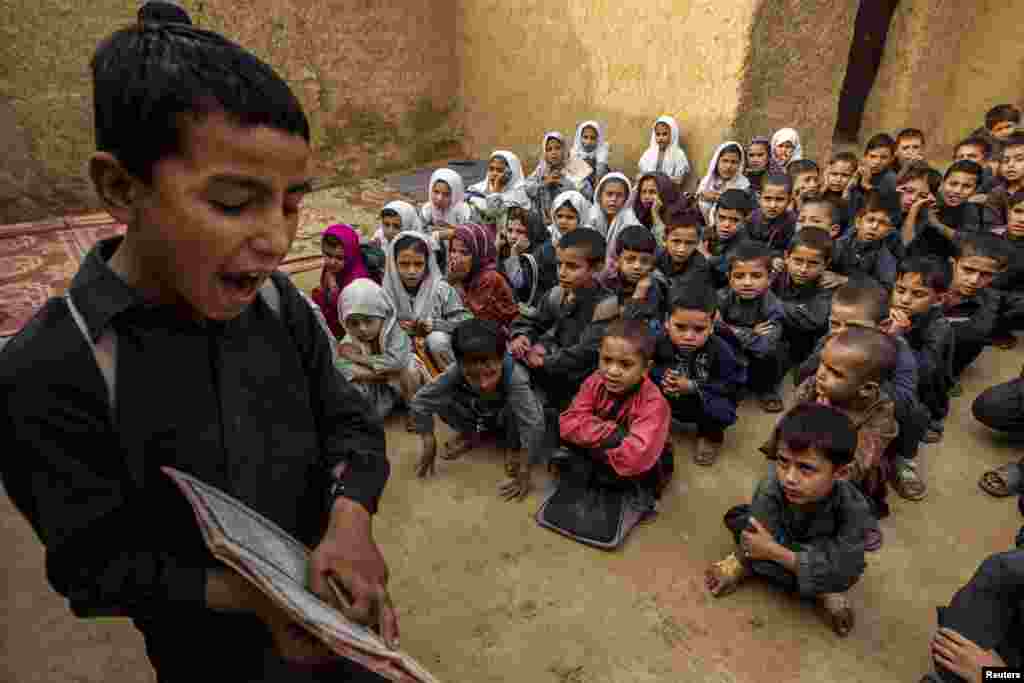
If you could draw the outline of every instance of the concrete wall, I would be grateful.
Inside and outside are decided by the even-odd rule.
[[[969,5],[933,0],[901,0],[893,18],[880,71],[866,106],[861,131],[862,142],[879,131],[897,132],[904,127],[918,127],[928,135],[928,157],[934,164],[947,164],[956,142],[983,124],[985,111],[996,104],[1010,102],[1024,105],[1024,37],[1018,29],[1021,13],[1019,5],[991,0],[979,0]]]
[[[624,3],[617,0],[570,0],[554,3],[537,0],[478,0],[459,2],[457,45],[463,72],[461,88],[467,151],[482,156],[499,146],[522,153],[529,173],[539,155],[539,143],[545,131],[555,129],[570,137],[579,121],[594,118],[605,124],[612,147],[611,164],[635,174],[638,159],[648,144],[651,124],[661,113],[673,114],[680,123],[684,147],[701,175],[723,132],[731,127],[740,97],[740,87],[756,0],[650,0],[640,3]]]

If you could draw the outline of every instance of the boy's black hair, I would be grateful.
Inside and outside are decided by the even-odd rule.
[[[983,173],[983,169],[980,164],[969,160],[961,160],[955,162],[949,166],[943,176],[943,180],[948,179],[952,174],[957,172],[974,175],[976,179],[976,182],[980,184]]]
[[[401,251],[411,250],[429,259],[431,255],[429,245],[422,239],[413,235],[406,235],[397,239],[394,245],[394,252],[396,260]]]
[[[784,443],[792,451],[800,453],[810,449],[815,449],[836,468],[847,465],[853,461],[857,447],[857,432],[848,416],[835,408],[814,403],[797,405],[783,416],[778,425],[778,435],[780,443]]]
[[[791,179],[795,179],[799,175],[809,173],[820,174],[820,169],[817,163],[810,159],[799,159],[790,163],[787,169],[787,173]]]
[[[721,194],[718,203],[718,209],[736,210],[748,215],[755,209],[755,201],[751,194],[744,190],[734,188],[730,188]]]
[[[643,253],[647,253],[653,255],[657,251],[658,245],[656,239],[649,229],[642,225],[631,225],[624,228],[619,235],[617,239],[617,251],[620,254],[626,250]]]
[[[952,274],[950,265],[948,261],[942,261],[936,258],[928,256],[914,256],[901,261],[897,269],[897,281],[904,276],[910,274],[917,274],[921,276],[922,282],[925,286],[941,293],[948,291],[952,280]]]
[[[695,208],[674,206],[664,217],[664,226],[665,224],[664,236],[666,240],[675,229],[682,228],[695,228],[697,231],[698,238],[703,237],[705,222],[703,216],[700,211]]]
[[[1009,254],[1004,240],[992,234],[965,232],[961,231],[957,236],[958,258],[965,258],[974,256],[995,260],[1001,270],[1009,264]]]
[[[901,140],[915,138],[921,140],[922,144],[926,144],[926,138],[924,134],[920,129],[912,128],[906,128],[898,132],[896,137],[897,145]]]
[[[868,279],[851,280],[837,289],[833,295],[832,305],[856,306],[864,309],[867,318],[873,322],[880,323],[889,315],[889,295],[886,289],[872,280]]]
[[[802,247],[819,252],[827,264],[830,261],[833,249],[833,241],[831,235],[824,229],[812,226],[808,226],[803,228],[795,234],[786,253],[792,253],[797,247]]]
[[[394,209],[390,208],[384,208],[381,212],[381,217],[387,217],[394,218],[396,217],[401,218],[400,214]]]
[[[814,205],[823,205],[829,207],[830,217],[830,225],[842,225],[842,210],[836,202],[819,194],[815,194],[804,197],[803,206]]]
[[[871,137],[868,141],[865,147],[865,155],[875,149],[884,148],[888,148],[894,155],[896,150],[896,141],[888,133],[880,133]]]
[[[887,378],[891,375],[897,364],[898,352],[897,342],[889,335],[877,329],[859,326],[850,326],[840,334],[830,339],[829,343],[860,351],[865,356],[860,379],[864,382],[879,382]]]
[[[269,66],[243,48],[216,33],[177,23],[143,23],[116,31],[99,45],[91,62],[94,93],[96,148],[114,155],[128,172],[145,183],[152,182],[152,168],[159,160],[181,153],[187,127],[218,111],[241,127],[266,126],[310,141],[310,127],[302,106],[285,81]]]
[[[967,146],[972,146],[980,148],[982,150],[983,158],[987,160],[991,157],[993,151],[991,142],[987,138],[976,135],[972,135],[960,141],[956,146],[954,150],[954,153],[962,147]]]
[[[834,153],[830,158],[828,164],[830,166],[836,163],[841,162],[848,163],[854,166],[854,168],[859,167],[859,160],[853,152],[847,151],[841,151],[843,152]]]
[[[765,176],[762,182],[762,193],[767,186],[783,187],[787,193],[792,193],[793,189],[793,180],[794,176],[790,174],[785,174],[776,173]],[[797,163],[795,160],[793,164]]]
[[[746,262],[760,261],[770,274],[773,256],[773,252],[765,245],[759,242],[747,240],[742,242],[733,250],[728,259],[730,273],[737,263]]]
[[[670,316],[677,310],[693,310],[703,312],[713,317],[718,308],[718,297],[714,288],[709,285],[679,283],[671,288],[669,295],[668,315]]]
[[[558,244],[558,249],[562,250],[572,248],[578,249],[585,252],[588,263],[594,265],[604,260],[606,253],[606,240],[600,232],[589,228],[575,230],[561,237]]]
[[[998,123],[1009,122],[1017,124],[1021,123],[1021,111],[1015,106],[1011,104],[1000,104],[990,109],[985,116],[985,126],[987,130],[991,131]]]
[[[928,182],[931,168],[928,164],[922,161],[914,161],[907,165],[897,176],[896,181],[897,186],[916,180],[921,179]]]
[[[192,25],[192,21],[187,12],[183,7],[172,3],[159,0],[150,0],[139,8],[138,13],[138,21],[152,23],[178,23],[188,25]]]
[[[507,341],[506,336],[502,329],[496,322],[479,318],[471,318],[457,324],[452,333],[452,350],[457,360],[461,362],[468,354],[481,354],[494,355],[500,357],[504,357]]]
[[[899,222],[898,217],[901,211],[898,193],[882,192],[876,188],[869,191],[865,197],[864,203],[859,209],[855,217],[855,220],[868,213],[875,212],[886,212],[894,226],[898,226]]]
[[[601,340],[609,338],[620,338],[632,342],[645,361],[650,361],[653,356],[655,347],[655,340],[646,321],[640,320],[618,318],[609,324]]]

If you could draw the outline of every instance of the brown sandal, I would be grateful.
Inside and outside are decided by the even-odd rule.
[[[907,500],[914,501],[919,501],[926,497],[927,493],[927,487],[925,483],[918,474],[916,470],[916,465],[911,462],[896,466],[892,478],[892,485],[898,495]]]
[[[697,441],[696,450],[694,451],[693,460],[695,464],[703,466],[710,466],[714,464],[721,452],[721,444],[713,442],[700,436]]]
[[[835,633],[841,637],[847,637],[854,625],[854,613],[851,605],[845,593],[824,593],[818,595],[818,601],[824,610]]]
[[[719,597],[727,595],[735,590],[743,580],[749,576],[751,572],[747,564],[740,560],[735,551],[722,560],[713,564],[705,573],[706,578],[715,578],[718,582],[717,589],[711,589],[712,596]]]
[[[987,493],[995,497],[1006,497],[1020,493],[1024,493],[1024,465],[1017,463],[1010,463],[985,471],[979,481],[979,486]]]

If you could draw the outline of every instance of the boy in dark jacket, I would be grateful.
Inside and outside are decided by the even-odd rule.
[[[649,229],[642,225],[630,225],[621,231],[616,242],[617,254],[612,266],[608,266],[599,278],[599,283],[615,295],[622,309],[622,316],[626,319],[643,320],[655,336],[661,332],[669,285],[662,274],[655,267],[657,244],[654,236]]]
[[[693,458],[698,465],[712,465],[719,455],[724,438],[725,429],[735,423],[737,395],[747,378],[746,368],[730,344],[714,333],[714,320],[718,307],[717,296],[711,287],[689,286],[672,290],[669,314],[665,323],[666,331],[657,341],[651,377],[669,401],[674,419],[684,423],[697,423],[697,443]]]
[[[829,265],[832,251],[832,241],[828,233],[816,227],[805,227],[797,233],[785,258],[786,270],[775,277],[772,284],[772,291],[778,298],[783,309],[782,336],[787,355],[784,370],[800,365],[812,352],[818,341],[827,331],[832,292],[821,286],[821,277]]]
[[[735,538],[737,550],[707,570],[704,583],[715,598],[726,595],[751,575],[761,576],[803,598],[816,600],[826,612],[837,635],[846,636],[852,628],[854,615],[845,593],[858,581],[866,568],[864,540],[868,529],[876,525],[864,496],[848,479],[857,447],[858,435],[850,420],[842,412],[822,404],[799,405],[782,418],[776,430],[778,446],[772,455],[769,473],[758,485],[750,505],[735,506],[725,514],[725,524]]]
[[[658,252],[656,264],[658,269],[667,280],[670,292],[674,287],[711,285],[711,276],[710,267],[707,259],[700,249],[704,236],[704,222],[699,210],[692,208],[673,207],[665,218],[665,247]]]
[[[733,250],[748,239],[747,223],[755,207],[754,199],[748,192],[733,188],[722,193],[714,212],[715,226],[706,233],[702,246],[711,271],[712,284],[716,288],[725,287],[728,282],[729,258]]]
[[[895,195],[886,196],[878,191],[868,193],[855,216],[853,230],[835,242],[830,269],[839,278],[829,277],[832,281],[841,284],[854,277],[867,277],[889,288],[894,281],[898,260],[889,247],[887,236],[894,230],[896,223],[894,205],[897,200]]]
[[[958,234],[988,232],[991,226],[986,223],[982,205],[968,201],[974,194],[981,180],[982,167],[972,161],[958,161],[951,165],[945,172],[938,200],[927,198],[917,200],[907,213],[902,225],[902,242],[906,256],[931,256],[944,259],[954,257],[956,249],[954,245]]]
[[[789,244],[795,231],[796,213],[789,208],[793,198],[793,179],[790,175],[780,174],[767,175],[764,181],[759,201],[759,208],[751,215],[747,230],[748,237],[753,241],[761,243],[772,251],[774,270],[780,270],[782,256]]]

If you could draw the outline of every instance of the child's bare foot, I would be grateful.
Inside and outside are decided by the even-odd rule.
[[[457,459],[473,448],[473,444],[469,438],[463,435],[459,435],[454,439],[447,442],[441,455],[442,459],[450,461]]]
[[[705,585],[714,597],[721,597],[734,591],[738,586],[749,574],[749,568],[737,557],[736,553],[732,553],[724,559],[713,564],[705,573]]]
[[[721,443],[714,442],[704,437],[699,437],[697,441],[696,449],[693,456],[693,460],[696,464],[704,466],[710,466],[714,464],[721,452]]]
[[[847,636],[854,626],[854,613],[851,605],[845,593],[825,593],[818,596],[818,601],[824,610],[835,633],[841,637]]]

